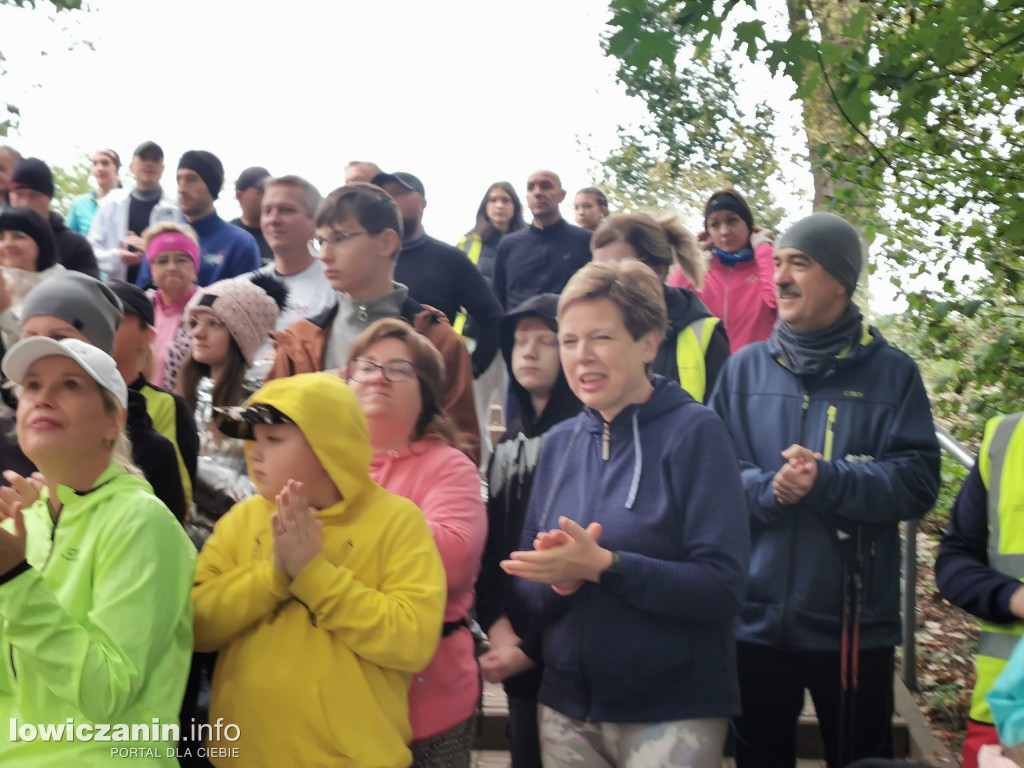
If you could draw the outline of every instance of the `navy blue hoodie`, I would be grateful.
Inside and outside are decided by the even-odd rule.
[[[839,548],[839,531],[850,536],[847,542],[859,542],[863,581],[860,645],[864,649],[891,647],[900,642],[899,583],[900,549],[898,521],[922,517],[933,505],[938,493],[940,455],[928,399],[916,365],[908,356],[887,344],[877,329],[865,327],[859,340],[845,357],[837,358],[830,369],[813,381],[805,381],[784,366],[780,351],[769,341],[749,345],[728,359],[709,403],[730,430],[739,458],[751,516],[751,569],[749,590],[737,626],[738,640],[787,650],[840,651],[844,557]],[[773,478],[784,462],[781,452],[795,443],[822,454],[813,488],[801,502],[786,507],[776,503],[772,488]]]
[[[531,610],[543,636],[544,675],[538,701],[570,717],[603,722],[658,722],[682,719],[733,716],[740,709],[732,623],[745,591],[749,547],[747,511],[734,452],[721,420],[668,379],[653,376],[654,391],[648,402],[627,407],[609,424],[592,408],[550,430],[542,447],[521,547],[530,548],[537,532],[556,528],[561,514],[585,527],[595,520],[603,525],[600,545],[621,554],[619,583],[587,583],[569,598],[556,595],[549,586],[515,579],[514,588]],[[607,430],[608,458],[602,459],[602,444]]]

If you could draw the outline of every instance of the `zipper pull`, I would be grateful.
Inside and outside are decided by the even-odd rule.
[[[602,459],[605,461],[609,460],[610,456],[610,426],[606,421],[603,425],[602,442]]]
[[[827,421],[824,444],[823,457],[825,461],[831,461],[832,459],[834,436],[834,426],[837,414],[837,406],[831,404],[827,409]]]

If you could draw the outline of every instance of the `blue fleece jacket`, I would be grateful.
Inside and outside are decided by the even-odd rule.
[[[927,396],[915,363],[905,354],[888,345],[876,329],[865,327],[861,339],[820,378],[806,382],[783,365],[780,351],[769,342],[751,344],[727,360],[709,404],[722,417],[735,443],[751,516],[751,568],[749,589],[737,625],[738,640],[789,650],[834,651],[840,650],[844,556],[840,549],[840,531],[849,536],[844,547],[856,543],[862,562],[861,648],[888,648],[900,642],[899,603],[900,521],[920,517],[930,509],[938,494],[940,455]],[[817,462],[817,477],[809,494],[796,505],[778,505],[772,491],[773,478],[784,462],[781,452],[796,443],[825,456]]]
[[[515,579],[514,589],[533,614],[535,625],[542,633],[545,668],[539,701],[573,718],[607,722],[654,722],[703,717],[727,717],[738,713],[739,703],[732,622],[744,594],[748,555],[748,521],[735,455],[721,421],[671,381],[654,375],[654,393],[646,403],[625,408],[610,424],[591,408],[551,429],[543,442],[521,546],[529,549],[537,531],[555,529],[562,514],[585,526],[596,521],[604,526],[599,544],[620,554],[621,582],[587,583],[569,598],[556,595],[549,586]],[[608,439],[608,459],[602,458],[602,442]]]
[[[260,268],[261,263],[258,245],[249,233],[221,219],[215,211],[208,216],[189,222],[198,235],[200,247],[201,261],[197,282],[201,286],[207,286],[217,281],[247,274]],[[141,263],[136,283],[143,287],[149,285],[151,278],[148,261],[144,259]]]

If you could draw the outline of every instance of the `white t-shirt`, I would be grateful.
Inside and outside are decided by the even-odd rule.
[[[288,292],[286,305],[276,324],[276,331],[283,331],[297,321],[318,315],[332,306],[336,301],[336,295],[325,276],[318,260],[314,260],[307,268],[298,273],[286,276],[278,273],[272,263],[256,271],[268,275],[284,283]],[[256,355],[255,360],[272,359],[273,348],[269,338]]]
[[[324,274],[319,261],[315,261],[301,272],[285,276],[276,272],[273,263],[261,268],[258,273],[269,275],[284,283],[288,292],[287,303],[276,324],[276,330],[283,331],[299,320],[318,315],[332,306],[336,300],[335,294]]]

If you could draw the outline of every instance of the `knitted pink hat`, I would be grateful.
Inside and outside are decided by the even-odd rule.
[[[221,281],[197,290],[186,307],[186,317],[191,318],[197,311],[208,310],[225,324],[241,351],[247,366],[251,366],[258,351],[267,341],[277,322],[284,299],[285,287],[278,281],[271,279],[274,284],[269,293],[251,280],[246,278],[234,278]],[[280,297],[270,295],[279,293]]]

